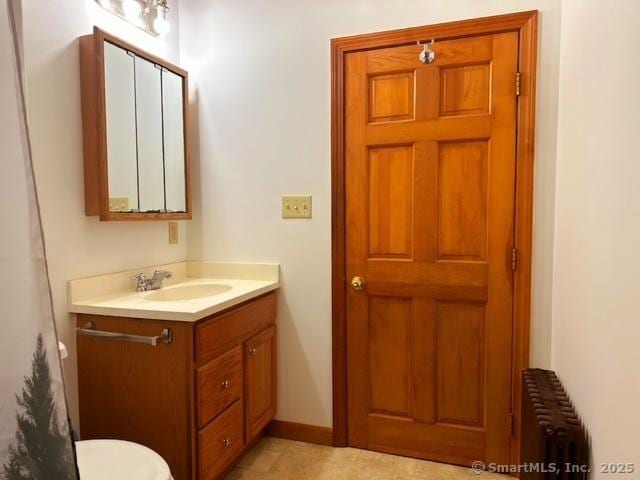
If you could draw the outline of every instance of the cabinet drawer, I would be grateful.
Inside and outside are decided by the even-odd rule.
[[[213,419],[235,401],[242,396],[242,346],[238,346],[196,370],[197,409],[198,415],[198,427],[201,428]]]
[[[276,296],[274,292],[265,296],[249,302],[224,314],[198,324],[195,333],[195,355],[197,364],[212,359],[241,343],[245,339],[265,329],[275,323],[276,311]]]
[[[241,401],[237,401],[217,418],[198,433],[199,480],[216,480],[233,459],[242,451],[244,446],[243,437],[243,418]]]

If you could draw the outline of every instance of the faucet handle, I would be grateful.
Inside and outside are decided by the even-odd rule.
[[[146,285],[148,281],[144,273],[142,272],[141,272],[131,277],[131,280],[135,280],[136,282],[136,291],[140,292],[145,290],[145,285]]]
[[[158,277],[161,276],[168,279],[172,277],[172,272],[164,270],[157,270],[155,271],[154,272],[154,277]]]

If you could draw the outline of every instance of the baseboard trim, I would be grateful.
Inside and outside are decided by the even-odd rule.
[[[329,446],[333,446],[333,432],[331,428],[277,420],[272,420],[265,430],[266,435],[279,438]]]

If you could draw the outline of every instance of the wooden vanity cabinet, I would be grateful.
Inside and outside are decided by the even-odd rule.
[[[273,292],[195,323],[113,317],[77,314],[77,326],[82,329],[89,321],[98,330],[145,336],[159,335],[162,329],[169,328],[172,334],[172,343],[153,346],[117,340],[78,335],[78,369],[81,437],[85,439],[114,438],[138,442],[158,452],[169,463],[174,480],[214,480],[222,477],[242,456],[262,433],[275,414],[277,405],[276,388],[276,296]]]

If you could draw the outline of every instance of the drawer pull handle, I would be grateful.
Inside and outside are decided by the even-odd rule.
[[[82,328],[77,328],[77,333],[81,335],[128,342],[139,343],[153,346],[157,346],[161,344],[172,344],[173,336],[171,329],[163,329],[160,336],[145,336],[97,330],[94,322],[89,322]]]
[[[229,389],[231,385],[231,381],[230,380],[226,380],[222,382],[222,388],[226,390],[227,389]]]
[[[226,438],[222,440],[222,443],[224,447],[227,447],[231,445],[231,441],[230,438]]]
[[[255,347],[251,347],[249,351],[250,355],[252,356],[256,356],[257,354],[257,349]]]

